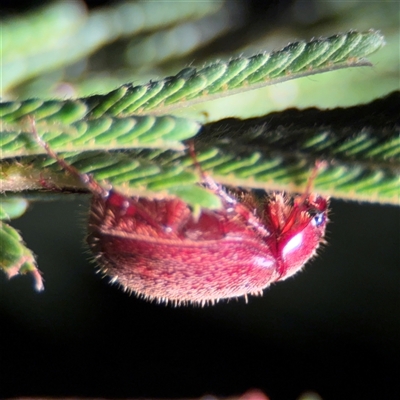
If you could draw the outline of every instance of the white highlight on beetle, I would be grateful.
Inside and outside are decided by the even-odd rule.
[[[303,241],[303,233],[301,232],[297,234],[289,240],[283,249],[282,254],[285,259],[286,255],[297,249],[302,245]]]
[[[275,262],[273,259],[259,256],[257,256],[253,258],[253,260],[254,264],[260,267],[265,268],[269,268],[274,267],[275,263]]]

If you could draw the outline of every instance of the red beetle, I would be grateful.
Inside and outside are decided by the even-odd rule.
[[[238,198],[232,196],[229,203],[223,198],[223,208],[219,210],[202,209],[199,216],[195,217],[187,204],[178,198],[161,200],[138,197],[129,198],[118,192],[112,191],[105,196],[95,194],[92,199],[88,241],[103,272],[111,277],[125,288],[150,299],[168,302],[213,302],[219,299],[259,293],[273,282],[285,279],[298,271],[314,254],[324,235],[327,219],[327,199],[313,194],[289,198],[280,193],[269,196],[259,205],[251,194],[245,194]]]
[[[328,200],[309,191],[315,175],[317,166],[304,194],[292,197],[276,192],[260,202],[252,193],[228,194],[211,179],[206,177],[203,184],[221,198],[222,208],[218,210],[202,209],[199,216],[194,215],[189,205],[178,198],[154,199],[143,197],[128,197],[115,190],[108,191],[101,186],[89,175],[80,173],[60,158],[36,135],[38,140],[51,156],[57,159],[64,169],[79,177],[93,194],[90,213],[87,239],[102,272],[128,290],[148,299],[178,304],[191,302],[204,304],[226,298],[258,294],[273,282],[285,279],[297,272],[314,255],[323,238],[327,222]]]

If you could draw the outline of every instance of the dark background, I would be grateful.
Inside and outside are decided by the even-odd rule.
[[[260,388],[273,399],[293,399],[306,390],[315,390],[325,399],[395,399],[399,390],[400,329],[399,314],[399,236],[399,210],[394,207],[333,201],[327,237],[329,244],[303,272],[266,290],[263,297],[252,297],[246,305],[243,299],[222,302],[213,307],[186,307],[176,308],[148,303],[126,294],[97,275],[83,253],[84,221],[87,208],[87,196],[81,196],[78,200],[56,203],[36,203],[26,215],[14,223],[36,254],[45,279],[46,289],[43,293],[34,293],[30,277],[19,277],[7,282],[4,275],[0,276],[0,317],[1,329],[0,352],[0,397],[30,395],[171,398],[200,396],[205,394],[226,395],[239,394],[251,388]]]
[[[327,237],[329,243],[317,258],[295,277],[266,290],[263,297],[252,297],[246,305],[243,299],[222,302],[212,307],[186,307],[176,308],[146,302],[126,294],[97,275],[84,252],[84,223],[88,205],[88,196],[79,196],[75,200],[56,203],[35,203],[27,214],[12,224],[22,231],[27,244],[36,254],[45,279],[46,290],[42,293],[34,292],[30,277],[19,277],[9,281],[0,273],[0,397],[31,396],[64,396],[169,398],[198,397],[207,394],[222,396],[240,394],[252,388],[262,389],[272,399],[294,399],[307,390],[317,391],[324,399],[396,399],[399,393],[400,325],[399,265],[400,212],[396,207],[333,201]],[[249,6],[253,21],[264,24],[268,21],[289,23],[285,10],[293,1],[271,1],[267,10],[254,1]],[[6,2],[10,12],[14,3]]]

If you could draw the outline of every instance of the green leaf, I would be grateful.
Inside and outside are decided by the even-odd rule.
[[[195,147],[200,164],[216,181],[227,185],[293,192],[301,192],[312,168],[317,160],[326,162],[326,168],[321,170],[315,183],[315,189],[324,195],[355,200],[397,204],[399,192],[398,177],[400,150],[398,121],[400,117],[400,95],[398,91],[389,96],[366,105],[322,111],[317,109],[289,110],[247,120],[229,119],[207,124],[195,138]],[[158,192],[168,195],[180,193],[183,199],[194,206],[214,207],[215,200],[207,197],[189,195],[195,183],[201,180],[187,151],[168,148],[150,149],[156,142],[158,133],[149,129],[147,139],[140,142],[149,149],[133,149],[123,130],[121,135],[113,137],[114,132],[105,130],[112,119],[103,117],[91,125],[99,129],[85,129],[86,140],[77,138],[71,141],[68,135],[43,136],[55,150],[77,149],[88,142],[88,150],[93,143],[92,151],[81,151],[70,153],[60,153],[69,163],[83,173],[89,173],[104,184],[110,183],[127,194],[153,195]],[[80,181],[61,170],[56,161],[45,157],[22,157],[17,165],[9,160],[2,163],[3,180],[2,186],[5,191],[38,190],[48,187],[59,189],[84,189]],[[19,149],[27,148],[21,137],[21,143],[17,140],[8,142]],[[100,149],[103,144],[109,151],[93,151],[96,147]],[[165,117],[168,123],[159,125],[170,127],[170,117]],[[43,152],[37,144],[31,151]],[[130,119],[117,121],[124,126]],[[155,117],[142,117],[144,122]],[[11,152],[6,143],[3,148]],[[34,140],[31,134],[28,139]]]
[[[19,197],[12,197],[4,198],[0,196],[0,220],[6,220],[18,218],[25,213],[28,207],[28,202],[25,198]]]
[[[331,197],[384,203],[399,204],[400,187],[399,183],[400,157],[400,92],[395,92],[388,96],[365,105],[327,110],[321,110],[314,108],[303,110],[290,109],[286,111],[272,113],[264,117],[241,120],[232,118],[208,124],[196,138],[195,145],[202,168],[210,173],[217,181],[228,185],[298,192],[302,191],[311,170],[317,160],[325,160],[326,167],[320,171],[315,182],[315,190],[324,195]]]
[[[182,141],[193,137],[200,128],[200,124],[192,120],[170,116],[143,116],[123,118],[116,118],[104,117],[93,120],[87,120],[81,119],[68,125],[63,122],[57,123],[55,114],[52,115],[53,122],[48,118],[38,118],[34,120],[36,129],[41,138],[51,146],[55,152],[76,151],[82,152],[99,149],[104,150],[142,148],[155,148],[183,150],[184,148]],[[34,154],[44,154],[45,150],[36,141],[32,133],[34,128],[31,120],[27,120],[22,123],[3,123],[3,130],[0,137],[0,151],[4,158]],[[63,108],[59,113],[70,113]],[[66,118],[61,117],[61,122]],[[8,116],[4,116],[5,121]]]
[[[361,33],[353,31],[346,34],[336,35],[323,39],[316,39],[309,42],[295,42],[276,52],[258,54],[248,58],[240,58],[234,59],[227,63],[221,61],[207,66],[202,69],[188,68],[173,76],[163,80],[139,86],[128,85],[124,97],[119,99],[114,106],[109,108],[107,113],[113,115],[121,112],[125,114],[140,113],[163,113],[200,102],[249,90],[308,75],[354,66],[371,65],[362,58],[379,49],[384,43],[383,35],[373,30]],[[98,116],[97,107],[102,108],[102,97],[94,96],[86,99],[94,113]],[[112,91],[108,96],[115,96]]]
[[[35,281],[35,289],[39,291],[43,290],[43,282],[40,273],[37,268],[33,253],[24,244],[21,237],[15,229],[0,220],[0,267],[10,279],[16,275],[30,273],[33,277]]]
[[[258,54],[248,58],[234,59],[227,63],[217,62],[202,69],[186,68],[176,75],[144,85],[125,85],[105,95],[97,95],[76,100],[58,101],[41,101],[36,99],[18,102],[0,104],[0,117],[9,123],[17,121],[26,116],[46,122],[66,124],[85,118],[98,118],[104,115],[123,117],[144,113],[163,114],[174,109],[186,107],[196,103],[301,77],[343,68],[371,65],[363,58],[381,47],[384,43],[383,35],[373,30],[362,33],[353,31],[346,34],[335,35],[325,39],[318,39],[307,42],[295,42],[276,52]]]

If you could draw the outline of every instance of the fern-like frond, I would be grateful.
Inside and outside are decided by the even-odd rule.
[[[199,70],[191,67],[181,71],[177,75],[143,85],[133,86],[132,84],[124,85],[106,95],[97,95],[76,100],[58,101],[44,101],[35,99],[18,102],[0,103],[0,117],[7,122],[14,122],[26,116],[49,122],[71,123],[84,118],[96,119],[106,115],[122,118],[138,114],[164,114],[174,109],[187,107],[192,104],[257,88],[300,77],[352,66],[371,65],[362,58],[379,49],[384,43],[383,35],[373,30],[361,33],[354,31],[308,42],[295,42],[277,52],[258,54],[248,58],[236,58],[227,63],[219,62],[207,66]]]

